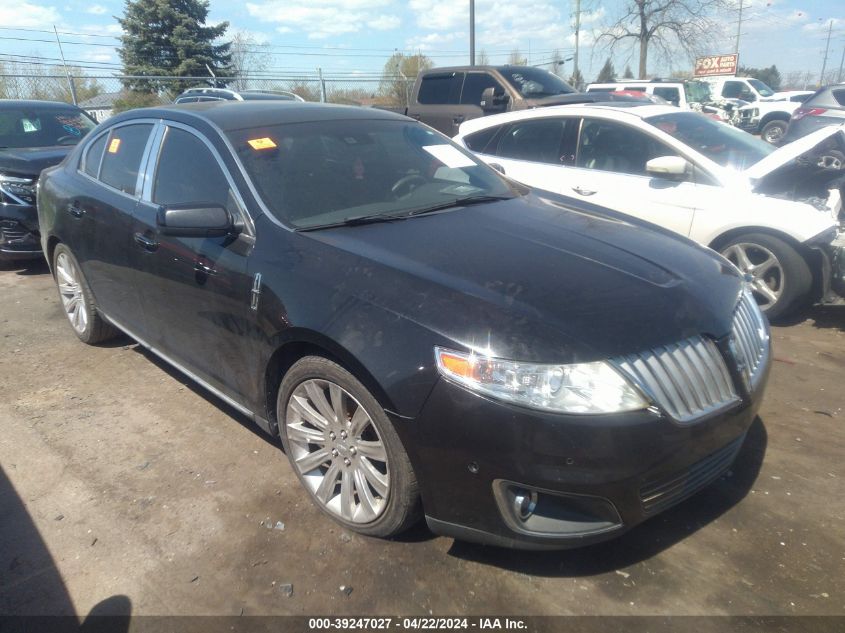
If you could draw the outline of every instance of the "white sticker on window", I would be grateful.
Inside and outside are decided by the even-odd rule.
[[[477,164],[470,158],[451,145],[444,145],[435,145],[423,146],[423,149],[440,161],[446,166],[450,168],[454,168],[471,167]]]

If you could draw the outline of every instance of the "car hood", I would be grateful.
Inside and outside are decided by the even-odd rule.
[[[772,174],[792,161],[812,152],[818,147],[822,146],[830,140],[837,141],[834,137],[839,136],[838,142],[845,142],[845,124],[827,126],[781,147],[773,152],[744,171],[745,176],[749,178],[753,183],[759,182],[763,179]]]
[[[38,177],[43,169],[53,166],[61,162],[75,146],[55,146],[53,147],[25,148],[9,148],[0,150],[0,172],[6,172],[18,175]]]
[[[562,197],[532,195],[388,223],[327,229],[300,234],[333,249],[319,256],[322,270],[331,262],[337,292],[353,295],[418,324],[442,337],[441,343],[479,349],[497,356],[536,362],[578,362],[618,356],[678,341],[699,333],[720,337],[728,333],[741,282],[735,268],[715,253],[663,230],[604,209]]]

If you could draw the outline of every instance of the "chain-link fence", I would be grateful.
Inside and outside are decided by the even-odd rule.
[[[188,88],[203,87],[219,87],[237,91],[250,90],[281,91],[294,93],[307,101],[369,106],[374,105],[402,106],[407,104],[413,78],[367,75],[356,77],[321,76],[317,75],[264,76],[217,79],[206,77],[161,77],[105,76],[42,74],[31,75],[15,74],[0,74],[0,98],[46,100],[76,103],[100,121],[117,112],[131,108],[172,103],[175,97]]]

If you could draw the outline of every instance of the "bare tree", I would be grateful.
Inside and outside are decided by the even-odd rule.
[[[231,68],[235,79],[231,83],[232,89],[240,91],[249,88],[249,76],[266,71],[270,64],[271,58],[268,43],[259,43],[254,36],[244,31],[239,31],[233,35],[230,48],[231,58]]]
[[[423,54],[407,55],[397,51],[388,60],[384,66],[378,92],[386,104],[393,105],[408,105],[410,90],[418,74],[433,67],[433,61]]]
[[[669,58],[682,50],[692,58],[706,44],[718,38],[721,32],[714,18],[719,12],[732,6],[730,0],[626,0],[621,15],[598,36],[597,42],[606,46],[612,54],[617,46],[630,43],[639,45],[639,78],[646,79],[648,58],[650,47],[663,56]]]
[[[527,58],[523,57],[519,49],[515,47],[511,52],[507,63],[511,65],[527,65]]]
[[[477,64],[482,66],[490,64],[490,60],[488,55],[486,51],[482,48],[479,53],[477,60]]]

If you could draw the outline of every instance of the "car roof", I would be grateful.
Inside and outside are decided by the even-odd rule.
[[[338,120],[412,120],[402,115],[384,110],[366,107],[278,100],[250,100],[248,101],[217,101],[181,104],[175,104],[132,110],[113,117],[116,122],[137,118],[171,118],[176,120],[185,121],[200,119],[211,123],[224,131],[284,124]]]
[[[74,105],[62,102],[54,101],[30,100],[20,100],[0,99],[0,109],[25,108],[59,109],[78,109],[78,107]]]
[[[674,106],[658,104],[642,104],[638,102],[615,102],[611,104],[580,104],[551,106],[540,108],[510,112],[473,119],[461,125],[459,136],[462,136],[494,125],[532,118],[542,118],[550,116],[565,114],[573,116],[585,116],[612,113],[621,119],[639,119],[666,114],[687,112]]]

